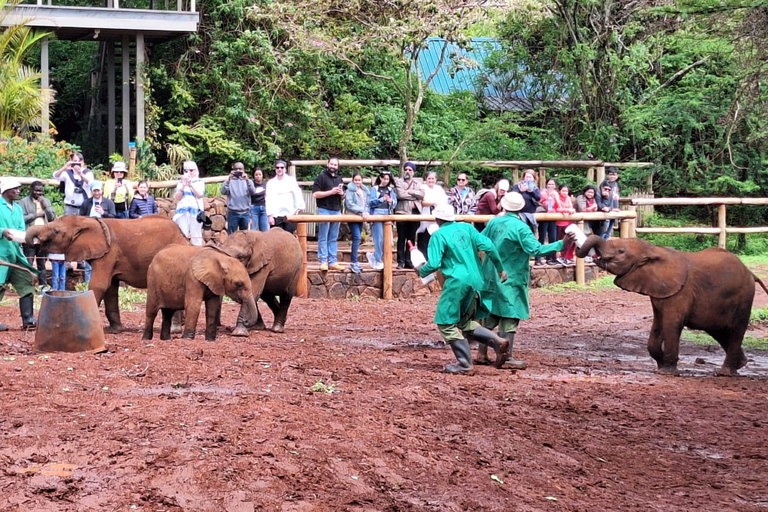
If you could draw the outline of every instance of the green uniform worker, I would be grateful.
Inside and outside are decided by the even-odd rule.
[[[431,237],[428,247],[428,262],[419,269],[420,276],[424,277],[440,269],[445,277],[444,285],[437,307],[434,320],[438,327],[444,340],[450,345],[458,361],[457,365],[446,365],[445,370],[449,373],[467,372],[472,369],[471,355],[468,336],[482,344],[493,347],[501,367],[508,358],[508,342],[478,323],[474,318],[482,318],[488,314],[490,302],[482,293],[484,287],[478,251],[485,251],[487,260],[493,261],[500,274],[493,279],[506,279],[498,253],[493,244],[470,224],[455,222],[455,215],[452,206],[438,205],[433,213],[439,228]]]
[[[12,236],[9,230],[25,231],[25,224],[21,205],[17,202],[21,185],[15,178],[5,178],[0,183],[0,230],[2,234],[0,238],[0,260],[26,268],[35,273],[29,273],[19,269],[0,266],[0,284],[11,283],[20,297],[19,302],[23,328],[33,328],[37,325],[33,310],[34,300],[34,276],[36,271],[23,254],[20,243],[12,241]],[[0,286],[0,300],[4,295],[6,286]],[[8,330],[6,325],[0,324],[0,331]]]
[[[501,206],[507,213],[503,216],[492,219],[487,225],[482,234],[491,240],[501,256],[503,267],[509,277],[502,283],[496,277],[495,265],[487,259],[483,263],[482,270],[486,285],[486,293],[492,297],[491,313],[482,321],[485,327],[492,329],[498,325],[499,336],[508,341],[511,356],[516,331],[520,320],[529,318],[529,285],[530,273],[529,258],[561,250],[566,239],[545,245],[540,244],[527,224],[517,214],[526,205],[522,195],[516,192],[505,194],[501,201]],[[486,347],[480,345],[476,364],[489,364]],[[524,361],[509,360],[514,368],[523,369],[526,365]]]

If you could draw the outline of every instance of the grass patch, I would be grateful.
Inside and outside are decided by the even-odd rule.
[[[133,312],[139,311],[141,309],[136,307],[137,303],[143,307],[146,303],[146,291],[128,286],[119,286],[119,307],[120,311]],[[76,285],[75,291],[83,292],[88,290],[88,286],[83,282],[81,282]]]
[[[580,285],[573,281],[555,284],[546,286],[538,289],[546,292],[557,293],[561,293],[569,291],[577,291],[594,290],[613,289],[617,288],[613,282],[616,276],[608,275],[603,277],[593,280],[584,285]]]
[[[696,345],[704,346],[713,345],[719,345],[712,337],[705,333],[700,331],[694,331],[684,330],[681,336],[683,340],[691,342]],[[762,338],[757,338],[747,335],[744,338],[742,346],[746,349],[763,350],[768,350],[768,339]]]

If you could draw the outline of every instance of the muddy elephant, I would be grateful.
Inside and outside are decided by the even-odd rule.
[[[155,257],[149,267],[147,277],[146,321],[143,336],[144,341],[152,339],[154,323],[158,310],[162,310],[161,340],[168,340],[171,336],[171,323],[174,312],[184,310],[185,321],[182,338],[194,338],[202,301],[206,306],[206,321],[205,340],[215,341],[219,315],[223,294],[242,304],[240,313],[247,328],[255,325],[258,315],[249,275],[244,265],[236,259],[213,247],[204,247],[175,245],[161,250]]]
[[[736,256],[722,249],[710,248],[694,253],[681,252],[670,248],[656,246],[639,239],[611,239],[607,241],[592,234],[577,251],[578,257],[585,257],[594,248],[593,262],[599,267],[617,276],[614,283],[622,289],[650,296],[654,316],[648,343],[648,351],[657,364],[659,373],[676,374],[681,332],[684,327],[705,331],[717,341],[727,353],[718,375],[734,375],[748,361],[742,349],[742,341],[748,325],[757,281],[768,292],[762,281],[752,274]]]
[[[248,269],[255,298],[264,300],[274,314],[274,320],[271,330],[275,332],[283,332],[289,308],[302,274],[303,254],[298,240],[291,234],[279,228],[275,228],[266,232],[252,231],[239,231],[228,237],[220,249],[241,261]],[[247,331],[240,320],[232,335],[247,335]],[[255,329],[265,329],[260,314]]]
[[[76,216],[63,216],[44,226],[35,226],[27,229],[26,238],[27,243],[38,243],[48,252],[65,254],[66,261],[87,261],[93,266],[89,289],[93,291],[98,305],[104,300],[105,312],[109,325],[107,332],[114,333],[123,331],[119,312],[118,289],[120,280],[135,288],[147,288],[147,270],[154,256],[162,249],[172,244],[189,245],[188,241],[171,219],[157,214],[137,219],[104,219]]]

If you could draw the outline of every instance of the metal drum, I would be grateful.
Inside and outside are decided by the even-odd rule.
[[[100,313],[93,292],[89,290],[84,292],[70,291],[48,291],[44,293],[39,313],[33,349],[37,352],[99,352],[107,350],[104,343],[105,339]]]

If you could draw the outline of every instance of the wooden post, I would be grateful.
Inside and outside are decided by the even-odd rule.
[[[546,171],[547,171],[545,167],[540,167],[539,170],[539,182],[538,187],[539,185],[540,190],[542,190],[546,189],[547,177]]]
[[[136,147],[135,143],[129,143],[129,154],[128,171],[130,176],[134,176],[134,174],[136,163]]]
[[[519,167],[515,165],[512,169],[512,184],[513,186],[520,181],[519,174]]]
[[[586,284],[585,269],[585,263],[583,258],[578,258],[577,256],[576,260],[575,275],[575,279],[578,285],[582,285],[582,286]],[[584,229],[584,221],[579,221],[576,225],[583,231]]]
[[[595,170],[593,167],[589,167],[587,171],[587,180],[591,182],[595,182]]]
[[[726,204],[722,204],[718,206],[718,227],[720,228],[720,232],[718,238],[718,247],[725,249],[727,244],[726,219]]]
[[[596,175],[595,180],[598,186],[600,185],[605,178],[605,167],[606,166],[602,165],[596,168]]]
[[[298,283],[297,290],[297,296],[307,298],[308,296],[308,287],[307,268],[308,264],[307,247],[307,228],[306,223],[300,221],[297,225],[297,234],[303,255],[303,262],[301,276]]]
[[[626,238],[630,238],[630,232],[631,226],[627,219],[621,219],[620,222],[620,238],[624,239]]]
[[[382,294],[384,299],[389,300],[393,299],[392,280],[393,276],[392,247],[393,234],[392,223],[391,221],[385,221],[383,229],[383,266],[384,264],[382,279]]]

